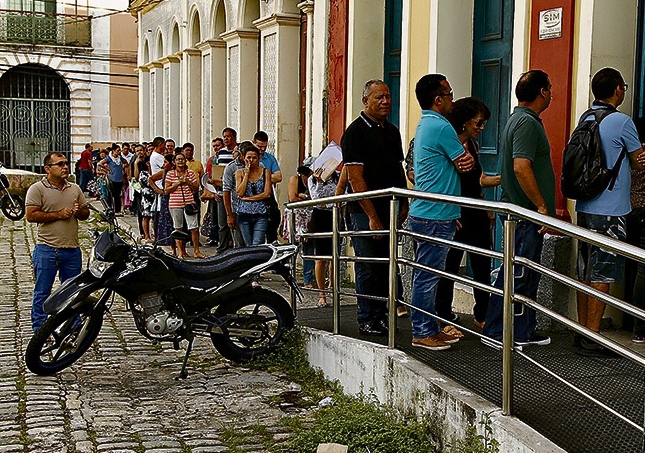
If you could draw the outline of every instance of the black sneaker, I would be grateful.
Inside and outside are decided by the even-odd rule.
[[[365,323],[359,324],[359,333],[363,335],[380,336],[384,336],[388,334],[388,330],[384,322],[375,320],[373,321],[369,321]]]
[[[521,346],[532,345],[536,345],[543,346],[551,344],[551,339],[549,336],[534,334],[529,340],[525,341],[515,341],[516,344]]]
[[[596,342],[585,337],[581,339],[580,344],[580,354],[584,356],[593,357],[619,358],[622,356]]]

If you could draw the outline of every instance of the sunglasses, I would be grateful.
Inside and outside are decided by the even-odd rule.
[[[62,168],[70,165],[68,161],[58,161],[60,162],[52,163],[46,166],[52,167],[50,166],[59,166],[57,167]]]
[[[475,126],[480,128],[485,126],[487,122],[487,120],[483,120],[483,119],[476,120],[472,119],[471,121],[475,124]]]

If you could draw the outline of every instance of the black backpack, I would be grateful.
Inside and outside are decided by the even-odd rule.
[[[578,125],[573,132],[568,143],[563,152],[563,160],[561,186],[562,194],[567,198],[580,201],[585,201],[596,197],[606,189],[613,190],[625,153],[624,148],[611,170],[607,166],[600,138],[599,129],[600,122],[610,114],[616,112],[615,108],[588,109],[581,117]],[[595,115],[593,120],[585,120],[591,115]]]

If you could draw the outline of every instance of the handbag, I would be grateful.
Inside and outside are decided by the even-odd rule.
[[[216,194],[213,192],[205,188],[204,188],[202,193],[201,198],[202,201],[215,200],[216,198]]]

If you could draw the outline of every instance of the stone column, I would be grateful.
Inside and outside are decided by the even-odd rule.
[[[197,45],[198,49],[202,52],[203,94],[202,143],[196,145],[196,153],[195,157],[205,161],[211,152],[211,140],[220,135],[222,130],[226,125],[226,101],[227,97],[226,84],[226,44],[224,40],[215,39],[205,41]]]
[[[145,66],[141,66],[137,69],[139,85],[139,116],[140,120],[139,129],[139,141],[151,140],[152,135],[150,118],[148,114],[150,111],[150,70]]]
[[[201,144],[201,126],[202,104],[202,89],[201,52],[193,48],[188,48],[183,51],[183,74],[185,74],[184,82],[182,87],[184,91],[182,97],[184,104],[180,106],[183,115],[181,133],[179,138],[174,140],[189,141],[195,144]]]
[[[160,60],[164,67],[164,91],[163,95],[164,113],[164,119],[163,136],[172,138],[178,140],[180,136],[180,123],[181,77],[180,63],[181,59],[176,55],[170,55]]]
[[[151,133],[152,137],[163,134],[163,65],[159,62],[150,62],[147,66],[150,72],[150,99],[149,103],[150,111],[150,119]]]
[[[257,130],[258,120],[258,37],[259,31],[255,29],[236,29],[220,35],[227,45],[228,70],[227,77],[228,100],[227,109],[227,125],[235,129],[238,133],[238,140],[250,139]]]
[[[261,35],[260,82],[260,128],[269,134],[269,145],[266,151],[275,154],[286,180],[298,165],[299,151],[298,143],[299,139],[300,112],[299,105],[299,60],[300,20],[299,15],[274,15],[268,18],[258,20],[254,23],[260,30]],[[279,203],[287,201],[286,184],[278,184]]]
[[[305,103],[305,119],[304,124],[305,130],[303,135],[305,138],[304,149],[306,157],[312,154],[312,97],[313,57],[313,25],[314,0],[307,0],[296,5],[307,17],[306,55],[306,68],[303,68],[306,72]]]

